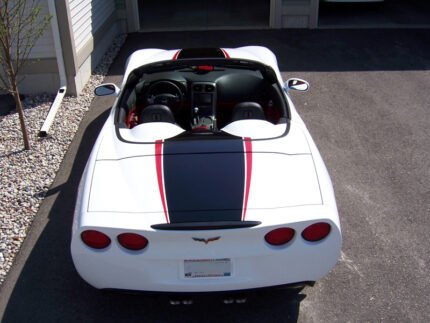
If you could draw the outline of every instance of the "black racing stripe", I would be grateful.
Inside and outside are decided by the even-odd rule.
[[[185,48],[180,51],[177,57],[177,59],[181,59],[200,58],[225,58],[225,56],[223,52],[220,48]]]
[[[244,151],[242,139],[237,138],[232,139],[212,140],[197,140],[173,141],[166,140],[164,144],[163,157],[164,182],[170,223],[206,222],[217,221],[241,221],[243,201],[245,173]]]

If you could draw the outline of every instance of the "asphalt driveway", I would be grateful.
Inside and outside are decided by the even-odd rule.
[[[191,46],[214,46],[233,47],[252,44],[268,46],[276,53],[285,78],[293,76],[307,79],[312,85],[309,93],[294,93],[293,98],[325,160],[334,184],[344,237],[343,252],[338,264],[331,273],[312,288],[306,288],[300,295],[290,296],[283,292],[252,294],[245,305],[223,305],[217,296],[204,297],[191,306],[171,307],[163,297],[144,295],[105,294],[93,289],[80,279],[74,270],[69,251],[71,223],[78,183],[96,136],[106,118],[111,98],[96,98],[82,123],[48,195],[40,209],[33,227],[14,266],[1,290],[0,315],[2,322],[100,321],[191,322],[211,321],[216,322],[338,322],[378,321],[425,322],[430,320],[429,298],[430,282],[430,242],[428,231],[430,227],[430,113],[430,30],[409,29],[405,30],[310,30],[242,31],[131,34],[109,72],[108,80],[119,83],[126,58],[133,50],[146,47],[175,48]]]

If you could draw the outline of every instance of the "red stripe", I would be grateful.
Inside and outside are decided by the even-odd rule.
[[[172,59],[172,60],[176,60],[178,57],[181,51],[182,50],[178,50],[174,55]]]
[[[252,143],[251,138],[246,137],[248,138],[244,138],[245,152],[246,173],[245,178],[245,192],[243,210],[242,221],[245,220],[245,219],[247,208],[249,194],[251,181],[252,167]]]
[[[225,56],[225,58],[230,58],[230,57],[226,50],[221,48],[221,49]]]
[[[157,140],[155,146],[155,150],[156,168],[158,184],[164,212],[167,224],[168,222],[169,224],[169,219],[167,209],[165,194],[164,188],[163,167],[163,140]]]

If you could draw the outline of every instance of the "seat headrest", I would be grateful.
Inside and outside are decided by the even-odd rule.
[[[145,108],[144,109],[141,114],[140,119],[140,123],[156,122],[160,122],[175,123],[174,115],[168,106],[157,104],[153,104],[155,105],[150,105]]]
[[[134,90],[133,93],[135,97],[135,106],[140,108],[145,106],[147,104],[146,101],[144,93],[144,82],[140,82],[140,83],[136,85]]]
[[[259,103],[253,102],[243,102],[238,104],[234,107],[233,112],[232,121],[251,119],[265,120],[265,117],[263,109]]]

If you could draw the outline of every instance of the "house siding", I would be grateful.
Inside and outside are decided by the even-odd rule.
[[[58,88],[60,82],[59,78],[56,54],[52,27],[51,23],[49,23],[40,38],[37,40],[28,57],[28,62],[23,67],[19,76],[20,82],[19,87],[21,94],[30,94],[46,92],[55,93]],[[49,14],[48,1],[44,0],[40,0],[41,10],[39,19]]]
[[[67,93],[73,95],[79,95],[82,91],[91,75],[92,70],[96,67],[116,36],[121,33],[126,32],[126,18],[123,13],[125,4],[123,0],[57,0],[53,1],[59,24],[53,27],[52,23],[48,25],[42,36],[38,39],[28,58],[28,63],[24,67],[21,73],[22,80],[20,87],[22,93],[27,94],[44,92],[55,93],[61,85],[53,29],[58,29],[62,52],[64,61],[67,87]],[[39,0],[42,9],[40,18],[49,14],[49,0]]]
[[[74,55],[74,67],[75,71],[73,77],[73,86],[68,88],[69,93],[76,94],[80,94],[90,76],[92,71],[97,65],[112,42],[116,35],[123,31],[122,24],[119,22],[116,5],[116,0],[68,0],[67,4],[70,24]]]
[[[69,4],[73,34],[76,51],[78,52],[91,40],[93,35],[114,12],[115,10],[115,0],[70,0]]]
[[[56,54],[55,53],[55,48],[52,31],[51,24],[48,24],[47,28],[39,39],[38,39],[29,56],[30,59],[51,58],[55,58]],[[41,9],[40,17],[45,17],[43,16],[49,15],[49,11],[47,1],[40,1]]]
[[[271,28],[316,28],[318,23],[319,0],[272,0]]]

